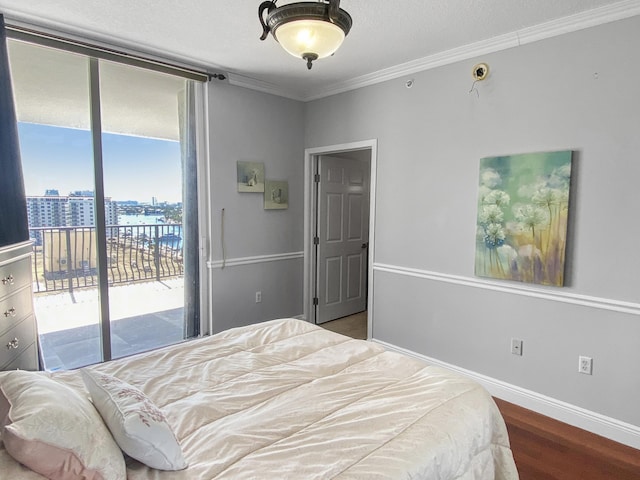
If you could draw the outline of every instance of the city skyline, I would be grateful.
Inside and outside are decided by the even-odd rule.
[[[161,203],[182,203],[181,159],[179,142],[115,134],[102,134],[105,196],[117,201],[137,201],[141,203],[151,203],[154,196]],[[92,138],[89,131],[69,128],[19,122],[18,126],[26,196],[43,196],[47,190],[57,190],[62,197],[76,191],[95,191],[93,184]]]
[[[171,202],[162,200],[158,200],[154,195],[150,201],[129,199],[119,200],[113,199],[109,196],[105,196],[105,200],[113,201],[116,204],[124,206],[158,206],[181,205],[182,201]],[[45,193],[41,195],[31,195],[27,194],[25,195],[27,199],[32,198],[57,197],[61,198],[78,197],[84,198],[89,197],[94,197],[94,191],[75,191],[64,193],[59,192],[57,189],[51,188],[46,190]]]

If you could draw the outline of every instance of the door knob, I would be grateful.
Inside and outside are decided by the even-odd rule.
[[[362,243],[362,244],[361,248],[364,249],[368,248],[368,242],[366,243]]]

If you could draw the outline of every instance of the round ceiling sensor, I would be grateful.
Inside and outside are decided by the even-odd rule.
[[[477,81],[481,81],[485,79],[488,75],[489,71],[489,66],[485,63],[478,63],[480,64],[476,64],[473,68],[472,73],[473,78]]]

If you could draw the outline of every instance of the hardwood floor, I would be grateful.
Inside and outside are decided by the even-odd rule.
[[[354,338],[363,340],[367,338],[367,312],[365,311],[349,316],[345,317],[321,324],[320,326],[326,329]]]
[[[495,399],[507,425],[513,454],[520,476],[520,480],[640,480],[640,451],[512,404],[499,399]]]

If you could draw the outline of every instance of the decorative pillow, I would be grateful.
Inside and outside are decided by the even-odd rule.
[[[181,470],[187,467],[182,451],[164,415],[142,391],[115,377],[87,369],[81,370],[84,382],[91,395],[93,402],[121,449],[131,457],[153,468],[163,470]]]
[[[37,473],[54,480],[88,480],[127,479],[123,455],[90,400],[65,385],[36,372],[22,371],[9,371],[0,373],[0,429],[5,449],[16,460]]]

